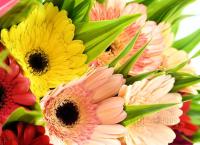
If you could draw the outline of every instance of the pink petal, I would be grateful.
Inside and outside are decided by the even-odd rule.
[[[124,80],[122,75],[118,74],[117,74],[115,75],[114,75],[111,77],[110,78],[105,84],[97,88],[94,92],[94,94],[93,99],[95,103],[96,103],[110,97],[117,95],[118,92],[120,88],[124,83]]]
[[[8,11],[20,1],[18,0],[1,0],[0,3],[0,17],[6,13]]]
[[[87,77],[83,84],[85,88],[88,88],[92,90],[97,88],[107,82],[108,80],[112,75],[114,71],[113,68],[108,68],[100,67],[96,69],[95,72],[91,72]]]
[[[120,97],[113,97],[108,99],[107,99],[101,103],[100,104],[97,110],[97,115],[100,120],[103,124],[108,124],[113,122],[117,122],[115,121],[120,119],[117,118],[122,116],[119,115],[123,112],[124,99]]]

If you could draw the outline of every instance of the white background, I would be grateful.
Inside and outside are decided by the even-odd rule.
[[[183,21],[181,24],[180,29],[179,31],[176,39],[179,39],[185,36],[186,36],[191,33],[198,29],[200,29],[200,0],[196,0],[196,2],[190,5],[185,9],[183,13],[188,14],[194,14],[195,16],[188,18],[184,20]],[[192,60],[192,64],[196,69],[197,73],[200,74],[200,57],[197,58]],[[200,43],[195,49],[193,53],[197,51],[198,50],[200,50]]]

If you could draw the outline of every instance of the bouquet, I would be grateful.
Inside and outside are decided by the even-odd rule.
[[[200,29],[182,39],[178,40],[174,39],[177,33],[181,21],[192,15],[182,13],[183,9],[196,0],[137,0],[131,1],[117,0],[0,0],[0,145],[191,145],[200,141],[199,121],[200,115],[199,101],[200,97],[200,77],[189,62],[200,55],[200,50],[193,55],[189,55],[200,41]]]

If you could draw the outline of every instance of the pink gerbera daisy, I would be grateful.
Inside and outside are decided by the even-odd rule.
[[[117,145],[120,143],[117,139],[125,133],[126,129],[122,125],[116,124],[126,118],[126,114],[123,108],[124,103],[124,99],[120,97],[115,97],[124,82],[122,75],[118,74],[113,74],[113,68],[98,68],[91,72],[84,77],[79,80],[70,83],[66,85],[63,85],[54,90],[50,91],[46,97],[42,101],[42,107],[45,119],[47,123],[47,130],[52,142],[50,142],[56,145],[66,143],[69,145],[89,145],[98,144],[102,143],[106,145]]]
[[[129,56],[125,58],[120,62],[123,63],[134,54],[143,46],[149,41],[151,41],[150,42],[142,56],[137,62],[131,72],[131,74],[139,73],[140,72],[153,70],[159,67],[161,63],[162,58],[161,55],[164,47],[164,43],[163,38],[160,27],[154,22],[153,21],[149,21],[145,22],[147,17],[146,12],[146,8],[144,5],[135,3],[131,3],[127,5],[125,0],[106,0],[104,4],[102,4],[96,3],[92,9],[90,15],[90,19],[94,21],[101,20],[105,20],[114,19],[124,15],[134,14],[138,14],[139,13],[143,15],[134,23],[126,29],[125,30],[113,43],[97,60],[93,62],[96,65],[103,65],[107,64],[117,56],[126,46],[135,35],[138,31],[140,29],[141,29],[141,33],[135,45],[132,50],[128,55]]]
[[[8,58],[6,63],[10,68],[10,72],[8,72],[5,70],[1,68],[0,69],[0,133],[1,135],[2,128],[8,117],[15,109],[21,106],[30,106],[34,105],[35,101],[35,96],[31,93],[29,89],[30,83],[28,79],[23,76],[20,72],[19,66],[18,66],[12,58]]]
[[[180,110],[181,105],[177,105],[175,106],[161,111],[145,117],[134,124],[127,126],[128,132],[126,136],[125,135],[125,140],[127,145],[167,145],[170,143],[172,143],[176,136],[172,129],[168,127],[179,123],[180,119],[179,118],[182,113],[181,108]],[[168,75],[162,75],[151,80],[143,79],[145,80],[135,82],[133,85],[127,86],[123,86],[120,91],[119,96],[124,97],[126,105],[143,105],[158,104],[181,103],[182,96],[177,93],[168,93],[172,88],[174,84],[175,79]]]

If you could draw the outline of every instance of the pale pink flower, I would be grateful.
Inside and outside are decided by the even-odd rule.
[[[20,1],[18,0],[0,0],[0,18],[2,16],[14,6]]]
[[[104,4],[102,4],[96,3],[94,7],[92,9],[90,15],[90,19],[94,21],[101,20],[108,20],[117,18],[124,15],[137,14],[141,14],[141,17],[134,23],[126,29],[124,31],[102,55],[95,61],[94,62],[95,65],[103,65],[107,64],[111,61],[121,52],[140,29],[141,29],[141,33],[134,47],[127,57],[120,62],[123,63],[126,61],[134,54],[138,51],[138,49],[145,45],[145,43],[150,42],[142,56],[137,62],[134,66],[133,70],[129,73],[133,74],[145,71],[148,71],[153,70],[159,67],[161,63],[162,57],[161,55],[164,48],[164,44],[163,37],[161,31],[162,31],[160,27],[154,22],[150,21],[145,22],[147,18],[146,12],[146,8],[144,5],[135,3],[131,3],[127,5],[125,0],[106,0]]]
[[[129,145],[167,145],[172,142],[175,138],[175,134],[169,126],[179,123],[179,118],[183,112],[180,109],[181,105],[178,105],[164,110],[145,117],[136,123],[131,125],[127,127],[129,133],[125,137],[126,144]],[[169,93],[173,86],[175,79],[168,75],[164,75],[154,78],[151,80],[143,79],[145,80],[135,82],[133,85],[127,86],[123,86],[120,91],[119,96],[124,97],[126,105],[138,105],[157,104],[180,103],[182,98],[180,94],[176,93]]]
[[[124,83],[123,75],[117,74],[113,74],[114,69],[110,68],[98,68],[85,76],[78,80],[70,83],[66,85],[61,86],[56,89],[49,92],[47,96],[45,96],[41,103],[45,119],[47,123],[47,130],[52,142],[57,145],[66,143],[68,145],[76,144],[81,145],[93,145],[98,144],[111,145],[119,145],[120,143],[118,139],[123,136],[126,130],[122,125],[117,124],[126,118],[126,113],[123,109],[124,103],[124,98],[116,96],[120,88]]]

